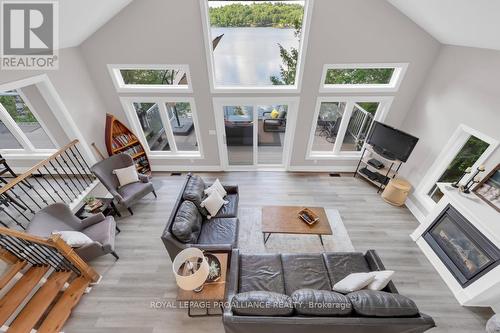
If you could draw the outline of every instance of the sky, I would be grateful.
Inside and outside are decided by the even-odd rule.
[[[264,2],[262,1],[213,1],[209,0],[208,3],[209,7],[219,7],[236,3],[244,4],[248,4],[256,2]],[[303,5],[305,1],[276,1],[270,0],[272,1],[264,1],[266,2],[275,3],[284,2],[294,4],[299,4]]]

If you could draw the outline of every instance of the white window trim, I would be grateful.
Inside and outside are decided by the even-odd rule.
[[[362,151],[341,151],[341,148],[348,125],[350,119],[353,111],[354,104],[358,102],[376,102],[380,103],[379,108],[374,117],[374,121],[383,122],[387,116],[393,101],[394,97],[390,96],[329,96],[331,97],[322,96],[317,98],[313,120],[311,125],[307,150],[305,160],[356,160],[360,158]],[[312,150],[317,124],[317,120],[320,110],[322,102],[342,102],[346,103],[345,111],[342,117],[342,121],[339,130],[339,132],[332,151],[314,151]]]
[[[208,7],[207,0],[200,0],[201,12],[201,17],[204,35],[205,45],[205,50],[208,66],[208,73],[211,93],[271,93],[299,93],[301,90],[303,74],[304,70],[310,25],[313,10],[314,0],[304,0],[304,12],[301,38],[299,48],[299,57],[296,70],[295,84],[287,86],[272,85],[266,86],[223,86],[215,84],[215,68],[212,45],[212,39],[208,11]]]
[[[253,171],[257,170],[272,171],[281,171],[290,169],[294,138],[296,130],[296,123],[300,97],[284,96],[282,97],[214,97],[213,102],[214,112],[216,120],[216,126],[219,155],[223,171]],[[257,156],[258,152],[258,145],[253,144],[253,150],[254,164],[246,166],[234,166],[229,165],[225,135],[223,106],[232,105],[250,105],[254,107],[258,105],[270,105],[272,104],[284,104],[288,106],[287,121],[287,125],[284,142],[282,164],[258,164]],[[258,135],[258,131],[253,131],[254,141],[257,141]]]
[[[489,146],[472,167],[474,171],[479,165],[484,164],[491,154],[495,151],[499,144],[498,140],[493,138],[463,124],[460,124],[441,151],[416,189],[415,192],[418,199],[428,211],[432,210],[437,204],[427,194],[438,180],[459,151],[460,151],[471,135],[474,136],[490,144]]]
[[[0,91],[7,91],[15,89],[21,89],[26,86],[35,85],[53,113],[67,137],[71,139],[79,139],[82,154],[89,163],[93,164],[97,162],[93,151],[90,147],[74,121],[71,115],[54,86],[50,80],[47,74],[42,74],[3,84],[0,84]],[[40,153],[29,153],[19,150],[15,151],[11,150],[1,154],[6,158],[14,160],[30,160],[37,161],[52,155],[52,152]]]
[[[204,159],[203,148],[203,144],[200,136],[201,134],[194,97],[146,97],[142,96],[140,97],[119,97],[125,112],[126,116],[133,131],[138,137],[151,160],[172,159]],[[168,117],[168,113],[165,104],[169,102],[186,102],[190,104],[196,138],[198,145],[198,151],[178,151],[177,147]],[[160,113],[169,143],[171,151],[151,151],[150,149],[133,105],[134,102],[147,103],[155,103],[159,106]]]
[[[34,153],[41,154],[52,154],[57,151],[57,148],[50,149],[44,148],[36,148],[12,117],[9,114],[2,104],[0,102],[0,119],[18,142],[23,148],[21,149],[12,149],[0,148],[0,151],[4,154],[30,154]],[[1,90],[3,91],[16,90],[26,105],[46,134],[54,146],[58,147],[59,145],[48,129],[45,123],[39,115],[27,97],[22,91],[22,87],[6,90]]]
[[[193,93],[192,84],[189,66],[185,64],[108,64],[108,69],[117,92],[122,93],[129,93],[133,92],[142,93]],[[120,70],[154,70],[177,69],[183,70],[186,74],[188,85],[151,85],[125,84],[121,75]]]
[[[325,64],[323,68],[319,92],[334,92],[338,93],[357,92],[379,92],[377,93],[386,92],[394,92],[398,91],[402,81],[403,80],[408,67],[408,63],[364,63],[358,64],[351,63],[347,64]],[[371,68],[393,68],[395,69],[389,84],[325,84],[327,71],[331,69],[369,69]]]

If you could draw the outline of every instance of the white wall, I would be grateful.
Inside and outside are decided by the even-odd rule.
[[[443,46],[436,61],[403,124],[403,129],[415,135],[420,139],[410,159],[401,174],[409,180],[414,187],[419,184],[449,139],[460,124],[464,124],[495,139],[500,141],[500,92],[499,88],[500,62],[500,51],[461,47]],[[496,164],[500,163],[500,151],[498,148],[486,163],[487,170],[491,170]],[[421,208],[417,198],[413,195],[409,197]]]
[[[408,110],[439,49],[439,43],[384,0],[315,0],[301,94],[290,94],[301,98],[297,130],[293,145],[292,166],[299,168],[347,166],[354,168],[356,161],[350,161],[346,164],[338,161],[320,161],[316,164],[312,161],[305,160],[307,142],[319,88],[322,68],[324,63],[355,62],[410,62],[406,77],[394,102],[388,122],[396,126],[400,125]],[[133,2],[82,44],[81,49],[96,88],[101,94],[107,110],[127,124],[126,118],[106,66],[119,63],[132,64],[177,63],[190,65],[194,93],[185,95],[194,97],[197,107],[205,156],[204,160],[181,159],[157,161],[156,165],[161,163],[174,167],[180,165],[193,168],[203,166],[219,167],[219,155],[216,136],[209,135],[209,130],[216,129],[211,94],[209,88],[208,72],[199,0],[142,0]],[[228,94],[217,94],[218,98]]]
[[[440,46],[438,42],[391,5],[385,1],[371,0],[316,0],[309,37],[309,44],[306,61],[298,122],[300,126],[296,132],[292,162],[296,166],[321,166],[342,165],[340,162],[318,161],[305,160],[308,138],[321,79],[323,64],[348,63],[368,63],[372,62],[389,63],[408,62],[409,66],[399,91],[396,95],[389,114],[385,122],[397,127],[401,124],[420,86],[428,72],[436,56]],[[343,165],[355,166],[358,161],[347,161]],[[320,94],[324,96],[335,94]]]

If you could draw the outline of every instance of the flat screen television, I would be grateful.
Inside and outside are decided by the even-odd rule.
[[[411,135],[399,130],[382,123],[374,121],[366,142],[374,147],[375,151],[385,157],[391,159],[397,159],[403,162],[406,162],[413,150],[419,139]]]

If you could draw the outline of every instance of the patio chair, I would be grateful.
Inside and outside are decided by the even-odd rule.
[[[107,189],[118,203],[127,208],[131,215],[133,215],[131,205],[149,193],[153,193],[156,199],[157,195],[152,184],[150,181],[149,176],[143,174],[139,174],[139,182],[132,183],[122,186],[120,186],[117,176],[112,171],[134,165],[132,157],[125,153],[121,153],[112,156],[97,163],[91,167],[91,170],[100,181]]]
[[[285,132],[286,130],[286,120],[287,112],[285,111],[281,111],[278,116],[277,118],[267,117],[267,115],[269,115],[273,112],[269,111],[265,111],[267,112],[263,112],[264,119],[263,122],[263,128],[264,132]]]

